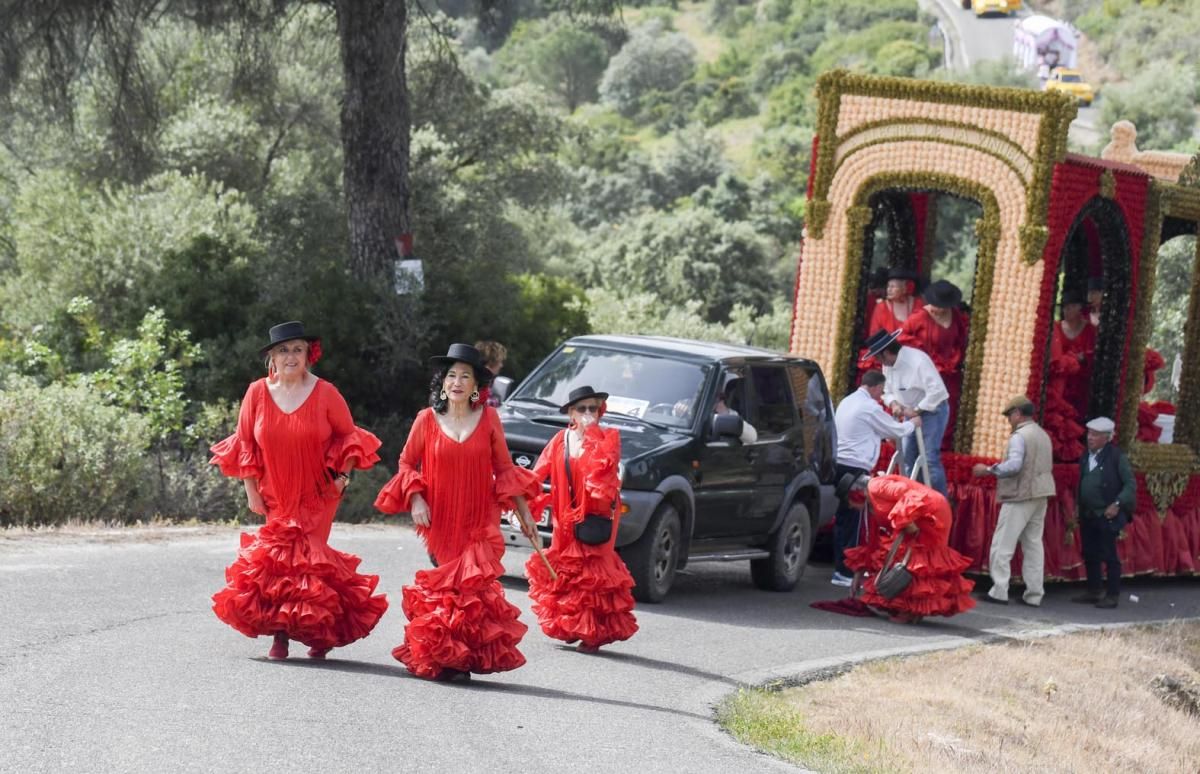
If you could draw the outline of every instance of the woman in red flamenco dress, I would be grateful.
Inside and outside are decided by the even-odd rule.
[[[336,387],[307,370],[321,355],[319,337],[306,335],[301,322],[288,322],[270,328],[270,343],[260,351],[267,359],[269,377],[252,382],[243,399],[236,433],[212,447],[212,460],[225,475],[243,479],[251,511],[266,516],[266,524],[254,535],[243,534],[238,558],[226,571],[227,586],[213,596],[213,610],[219,618],[247,636],[274,635],[269,659],[287,658],[289,638],[306,644],[310,658],[323,659],[331,648],[344,646],[369,634],[387,608],[386,596],[374,594],[379,576],[358,574],[359,558],[333,549],[327,543],[333,519],[352,469],[368,469],[377,461],[380,442],[373,434],[355,426],[346,403]]]
[[[1062,319],[1055,323],[1052,332],[1044,410],[1043,427],[1052,440],[1054,461],[1066,463],[1074,462],[1082,456],[1084,428],[1080,422],[1087,407],[1090,373],[1090,364],[1095,345],[1095,329],[1083,314],[1083,295],[1076,291],[1064,290],[1060,304]]]
[[[962,366],[968,342],[969,316],[961,309],[962,292],[955,284],[943,279],[930,284],[923,292],[924,306],[913,311],[903,323],[900,343],[921,349],[931,357],[948,391],[949,415],[942,442],[942,451],[948,451],[952,449],[963,379]]]
[[[543,451],[533,470],[539,482],[551,477],[551,492],[534,503],[535,514],[548,504],[552,505],[554,528],[552,545],[546,554],[558,577],[553,580],[544,562],[532,555],[526,565],[532,607],[546,636],[569,643],[577,642],[579,652],[595,653],[601,646],[630,638],[638,628],[633,612],[633,578],[614,549],[617,532],[616,514],[621,484],[618,469],[620,458],[620,434],[615,428],[602,429],[598,423],[603,415],[608,394],[583,386],[571,391],[561,411],[570,417],[570,426],[556,434]],[[589,524],[607,528],[607,537],[589,534],[586,526],[581,537],[575,530],[587,514],[593,514]]]
[[[973,608],[976,604],[969,594],[974,584],[961,575],[970,565],[970,559],[947,546],[952,517],[947,500],[934,490],[905,476],[889,475],[870,479],[867,485],[867,496],[870,506],[869,537],[868,544],[845,551],[845,563],[856,572],[861,588],[860,600],[867,605],[887,613],[893,622],[914,623],[926,616],[935,615],[949,617]],[[887,599],[876,592],[875,581],[895,540],[904,540],[896,554],[896,562],[912,549],[907,566],[913,577],[911,584],[895,598]]]
[[[471,673],[494,673],[519,668],[526,660],[516,647],[528,628],[518,620],[519,610],[506,600],[498,580],[504,569],[500,561],[505,549],[499,522],[502,509],[518,509],[527,533],[540,542],[526,503],[541,491],[533,473],[512,464],[497,412],[487,404],[487,388],[491,375],[476,348],[463,344],[452,344],[446,356],[431,359],[436,371],[431,386],[431,406],[418,414],[401,455],[398,473],[381,489],[374,506],[385,513],[410,512],[416,528],[438,566],[417,572],[414,583],[404,587],[402,606],[408,620],[403,643],[391,652],[412,673],[423,678],[448,681],[469,680]]]

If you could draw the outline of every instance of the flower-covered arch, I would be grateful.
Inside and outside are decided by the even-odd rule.
[[[955,519],[950,543],[984,569],[997,511],[993,480],[972,478],[971,464],[994,461],[1003,453],[1010,430],[998,412],[1009,398],[1022,392],[1038,401],[1045,395],[1050,337],[1061,289],[1103,272],[1105,296],[1089,413],[1110,413],[1118,422],[1118,439],[1133,459],[1139,482],[1137,513],[1120,548],[1127,572],[1194,573],[1200,566],[1200,259],[1199,248],[1184,348],[1184,375],[1174,444],[1136,443],[1144,357],[1153,304],[1155,257],[1161,240],[1200,229],[1200,158],[1136,150],[1134,127],[1124,121],[1113,127],[1113,141],[1099,160],[1066,152],[1066,137],[1076,107],[1066,94],[874,77],[834,71],[818,79],[819,114],[808,187],[805,232],[797,268],[791,350],[820,362],[836,399],[850,391],[863,334],[862,318],[874,227],[882,222],[904,243],[889,250],[888,265],[914,269],[929,255],[930,221],[926,220],[931,194],[951,194],[980,204],[972,309],[953,452],[943,454]],[[1047,513],[1045,538],[1048,576],[1070,578],[1083,576],[1074,509],[1079,464],[1069,461],[1053,468],[1058,491]]]

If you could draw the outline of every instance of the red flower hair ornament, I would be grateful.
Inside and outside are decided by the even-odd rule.
[[[316,340],[309,343],[307,355],[307,362],[309,366],[316,364],[322,355],[322,349],[320,340]]]

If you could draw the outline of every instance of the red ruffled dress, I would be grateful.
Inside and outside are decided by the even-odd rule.
[[[952,308],[950,324],[942,327],[929,313],[925,307],[920,307],[908,316],[903,324],[900,342],[923,350],[929,355],[947,388],[949,413],[946,430],[943,435],[942,450],[947,452],[952,446],[962,388],[962,366],[968,341],[969,320],[965,312]]]
[[[446,670],[481,673],[502,672],[520,667],[526,660],[516,647],[528,628],[518,620],[519,609],[506,600],[498,580],[504,570],[500,560],[505,550],[500,528],[501,510],[511,508],[514,496],[532,499],[541,492],[532,472],[512,464],[498,414],[485,404],[477,428],[461,443],[445,435],[429,407],[418,414],[399,460],[399,470],[378,495],[374,506],[386,513],[408,512],[414,494],[420,493],[430,508],[430,526],[416,527],[439,566],[417,572],[414,583],[403,588],[403,609],[408,621],[404,643],[391,651],[413,674],[435,680]]]
[[[558,575],[553,581],[543,561],[534,554],[526,563],[530,598],[542,629],[549,637],[570,643],[577,641],[589,649],[630,638],[638,629],[633,612],[633,578],[615,550],[616,522],[609,542],[596,546],[577,541],[573,529],[587,513],[610,515],[619,496],[620,435],[617,429],[592,426],[584,435],[582,454],[569,461],[576,502],[572,504],[564,459],[564,440],[569,430],[560,431],[545,448],[533,470],[539,482],[550,476],[551,490],[534,504],[535,515],[550,505],[554,523],[552,544],[545,554]]]
[[[213,596],[213,610],[220,619],[249,637],[281,633],[315,649],[341,647],[368,635],[389,606],[385,596],[374,594],[379,576],[358,574],[359,557],[332,549],[327,542],[340,497],[328,469],[344,470],[347,459],[356,458],[355,468],[367,470],[378,461],[379,438],[355,425],[344,398],[332,384],[320,378],[305,402],[291,414],[283,412],[270,395],[265,378],[250,385],[241,405],[237,432],[212,447],[212,461],[229,477],[256,479],[267,511],[266,522],[256,535],[242,534],[238,559],[226,569],[227,586]]]
[[[1089,324],[1073,339],[1066,336],[1061,321],[1055,323],[1051,339],[1051,345],[1043,420],[1043,428],[1051,438],[1055,462],[1073,462],[1078,460],[1084,452],[1083,438],[1086,430],[1080,422],[1087,403],[1090,374],[1090,360],[1095,340],[1095,329]]]
[[[951,510],[945,498],[933,489],[904,476],[890,475],[871,479],[867,489],[870,508],[869,537],[868,544],[845,550],[845,562],[851,569],[867,573],[860,598],[866,604],[894,614],[905,613],[916,616],[951,616],[972,609],[976,603],[969,595],[974,583],[961,576],[972,561],[947,545],[952,518]],[[881,569],[893,542],[911,522],[919,527],[917,535],[907,535],[895,558],[898,562],[911,546],[912,552],[907,566],[913,576],[912,582],[904,592],[889,600],[881,596],[875,591],[875,577]]]

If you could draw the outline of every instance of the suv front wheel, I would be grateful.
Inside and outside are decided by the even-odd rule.
[[[780,527],[771,535],[768,545],[770,556],[750,561],[753,583],[760,589],[775,591],[790,591],[796,586],[805,569],[812,544],[812,525],[808,511],[804,504],[797,502],[790,506]]]
[[[677,509],[669,503],[662,503],[656,510],[641,537],[634,543],[623,548],[620,553],[630,572],[635,583],[632,593],[638,602],[655,603],[663,601],[673,582],[679,558],[681,525]]]

